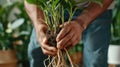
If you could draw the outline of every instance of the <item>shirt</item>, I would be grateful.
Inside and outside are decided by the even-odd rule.
[[[76,6],[81,7],[81,6],[84,7],[88,7],[88,6],[90,2],[87,1],[79,3],[79,0],[75,0],[77,4],[78,3],[77,5],[76,3]],[[107,8],[109,9],[113,9],[115,5],[115,1],[111,2],[113,3]]]

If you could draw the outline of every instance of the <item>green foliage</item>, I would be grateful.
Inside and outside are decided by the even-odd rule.
[[[27,2],[35,4],[37,3],[37,0],[26,0]]]
[[[77,45],[70,50],[69,53],[72,54],[76,52],[82,52],[83,50],[83,44],[81,40]]]
[[[9,34],[7,34],[11,32],[11,29],[9,29],[10,25],[10,22],[6,19],[8,19],[8,16],[13,8],[9,7],[8,6],[6,10],[6,7],[1,7],[0,10],[0,29],[1,27],[0,34],[1,34],[0,37],[0,49],[5,50],[6,49],[13,48],[11,45],[10,41],[13,39],[9,38],[12,36]],[[12,7],[13,7],[13,6],[12,5]]]
[[[29,41],[32,28],[32,26],[30,22],[31,22],[24,8],[24,3],[22,2],[14,2],[16,3],[12,3],[12,4],[7,6],[3,5],[0,8],[0,50],[6,50],[11,49],[16,50],[19,61],[27,60],[28,59],[27,56],[27,49]]]
[[[91,0],[91,1],[99,4],[102,5],[102,1],[104,0]]]
[[[102,4],[102,0],[80,0],[77,2],[74,0],[26,0],[30,3],[35,4],[39,6],[43,9],[47,9],[44,7],[47,6],[49,3],[49,6],[53,6],[51,7],[56,8],[58,4],[62,4],[62,7],[63,5],[66,9],[67,8],[71,6],[74,6],[79,3],[88,2],[89,1],[90,2],[94,2],[100,4]]]
[[[65,14],[64,16],[65,12],[68,12],[69,14],[69,19],[67,20],[68,22],[72,20],[72,17],[77,9],[80,9],[84,7],[85,6],[80,6],[79,8],[75,6],[78,4],[86,2],[93,2],[97,3],[101,5],[102,4],[102,0],[78,0],[77,2],[74,0],[27,0],[29,3],[36,4],[39,8],[43,10],[44,16],[45,16],[45,21],[49,28],[49,30],[53,32],[54,34],[53,35],[58,33],[60,29],[59,26],[60,25],[64,23],[66,21],[64,20]],[[75,51],[79,51],[80,48],[81,51],[81,46],[77,46],[78,48],[75,48]],[[70,51],[73,52],[74,52],[74,50]],[[44,20],[40,19],[43,21],[44,21]]]
[[[64,14],[67,9],[67,13],[68,12],[70,16],[68,20],[68,22],[71,20],[73,15],[76,10],[77,8],[78,10],[77,6],[74,10],[74,6],[75,8],[76,4],[79,4],[75,1],[73,0],[26,0],[30,3],[36,4],[41,10],[42,8],[45,17],[45,21],[48,26],[50,31],[57,33],[58,33],[60,29],[59,26],[60,25],[64,23]],[[100,3],[103,1],[99,0],[79,0],[79,3],[86,2],[87,1]],[[41,19],[42,21],[44,20],[42,19]]]
[[[120,0],[116,0],[115,2],[116,4],[114,9],[113,10],[113,16],[112,29],[112,34],[111,43],[114,44],[119,44],[120,46],[120,29],[119,31],[120,27]]]

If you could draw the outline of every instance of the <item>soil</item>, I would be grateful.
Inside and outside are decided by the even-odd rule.
[[[48,39],[48,43],[51,47],[52,46],[56,47],[57,43],[56,40],[57,34],[53,33],[55,32],[47,31],[46,36],[47,34]]]

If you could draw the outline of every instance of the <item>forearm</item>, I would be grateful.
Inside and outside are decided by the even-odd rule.
[[[40,26],[45,25],[46,25],[44,21],[44,16],[42,10],[38,9],[38,7],[36,5],[32,4],[30,4],[25,1],[25,3],[24,1],[26,11],[32,21],[33,24],[35,28],[37,28],[39,24],[39,26],[42,25]]]
[[[94,3],[90,3],[88,7],[86,9],[81,15],[80,13],[80,17],[79,15],[76,20],[77,20],[80,25],[81,25],[83,29],[87,29],[86,28],[93,20],[107,9],[112,2],[114,0],[103,0],[103,2],[102,6],[98,4]]]

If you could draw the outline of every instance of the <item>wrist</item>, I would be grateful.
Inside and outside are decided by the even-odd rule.
[[[88,12],[86,11],[82,13],[81,12],[80,16],[78,16],[75,20],[76,22],[77,20],[77,22],[83,29],[84,31],[90,23],[91,23],[92,19]]]
[[[85,29],[83,25],[79,23],[82,21],[74,20],[73,21],[74,23],[77,24],[77,27],[78,25],[80,30],[82,33]]]
[[[86,24],[87,22],[82,19],[75,19],[76,23],[78,23],[83,31],[87,28],[88,24]]]
[[[44,31],[45,32],[48,28],[47,24],[45,23],[41,23],[40,21],[37,21],[33,22],[33,23],[35,30]]]
[[[75,19],[76,23],[78,23],[82,30],[83,32],[86,28],[86,26],[82,23],[85,23],[81,20],[76,19],[76,21]]]

